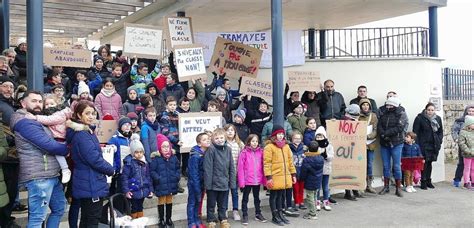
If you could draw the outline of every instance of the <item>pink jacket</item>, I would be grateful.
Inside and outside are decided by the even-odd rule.
[[[58,111],[49,116],[41,115],[37,115],[37,121],[46,126],[50,129],[54,138],[59,139],[65,139],[66,137],[66,121],[70,119],[72,115],[72,112],[70,108],[66,107],[66,108],[60,111]]]
[[[110,114],[114,119],[115,120],[119,120],[122,110],[122,101],[120,95],[116,92],[114,92],[112,96],[108,97],[101,92],[96,96],[95,101],[95,106],[99,114],[100,120],[104,116],[108,114]]]
[[[241,189],[247,185],[253,186],[267,183],[264,175],[263,164],[263,150],[259,147],[254,150],[248,146],[246,146],[241,152],[239,156],[238,163],[238,184]]]

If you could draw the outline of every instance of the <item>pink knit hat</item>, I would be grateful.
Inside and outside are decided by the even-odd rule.
[[[168,142],[170,146],[170,150],[172,149],[171,146],[172,146],[169,140],[165,135],[161,134],[157,134],[157,146],[158,146],[157,148],[159,152],[162,155],[160,156],[164,156],[162,150],[161,152],[161,147],[163,143],[167,141]],[[169,154],[170,156],[171,154],[171,150]]]

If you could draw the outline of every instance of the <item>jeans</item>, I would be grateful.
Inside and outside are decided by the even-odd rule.
[[[391,167],[392,159],[393,161],[394,178],[397,180],[401,180],[402,176],[401,171],[401,154],[403,146],[403,143],[392,147],[389,147],[381,146],[381,152],[383,164],[383,173],[385,178],[389,178],[391,177],[390,172],[392,170]]]
[[[256,185],[254,186],[245,186],[244,191],[243,189],[242,206],[242,210],[243,216],[248,216],[248,209],[247,205],[249,200],[249,195],[251,191],[252,191],[254,199],[255,213],[256,214],[261,214],[260,201],[259,197],[260,185]]]
[[[232,209],[234,210],[238,210],[238,188],[234,188],[236,189],[231,189],[231,193],[232,205]]]
[[[374,155],[374,151],[372,150],[367,150],[367,176],[372,177],[373,175],[373,167]]]
[[[308,214],[315,216],[316,214],[315,201],[314,196],[316,195],[316,191],[306,190],[305,204],[309,211]]]
[[[464,164],[464,159],[463,159],[461,150],[459,148],[458,155],[458,162],[457,167],[455,172],[455,176],[453,180],[459,182],[460,182],[463,176]]]
[[[98,227],[98,226],[101,216],[103,204],[103,199],[98,197],[96,202],[95,202],[90,198],[82,198],[84,199],[80,199],[81,209],[80,228],[85,228]]]
[[[77,228],[78,226],[79,217],[80,207],[80,201],[81,200],[72,198],[72,200],[69,209],[68,218],[69,228]]]
[[[200,207],[201,201],[201,194],[198,192],[191,190],[190,186],[188,184],[189,194],[188,192],[187,211],[187,216],[188,226],[192,228],[192,225],[196,225],[201,224],[201,223],[198,216],[198,208]]]
[[[283,199],[285,192],[285,190],[270,190],[270,194],[269,201],[270,207],[272,212],[277,211],[282,211]]]
[[[321,189],[320,187],[317,191],[317,199],[320,200],[320,191],[322,188],[323,192],[323,200],[329,200],[329,192],[330,194],[329,185],[329,175],[324,175],[322,176]]]
[[[26,188],[28,192],[28,212],[29,214],[27,227],[39,228],[46,219],[48,212],[48,206],[51,210],[51,213],[48,218],[46,225],[47,228],[59,227],[62,217],[65,211],[66,201],[61,183],[57,177],[43,179],[31,180],[25,183]]]
[[[218,218],[218,220],[221,221],[228,219],[226,214],[228,206],[228,199],[229,191],[219,191],[207,190],[207,222],[217,222],[217,220],[215,216],[215,207],[217,202]]]

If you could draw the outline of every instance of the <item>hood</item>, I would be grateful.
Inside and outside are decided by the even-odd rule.
[[[307,157],[311,157],[318,156],[321,154],[318,150],[318,152],[306,152],[303,154]]]
[[[158,88],[155,84],[156,83],[151,82],[153,83],[149,83],[146,87],[146,92],[147,90],[147,94],[150,88],[155,88],[156,91],[156,95],[154,96],[158,96],[160,94],[160,90]]]
[[[472,116],[466,116],[463,127],[466,130],[468,130],[468,126],[474,124],[474,117]]]
[[[473,108],[474,108],[474,104],[470,105],[467,105],[465,108],[464,113],[463,111],[463,116],[457,119],[456,118],[456,122],[464,122],[464,120],[468,113],[468,109]]]
[[[193,154],[200,155],[204,155],[205,153],[205,152],[201,150],[201,148],[197,145],[196,145],[192,147],[190,152],[190,156],[195,155]]]
[[[367,98],[361,98],[358,104],[361,108],[363,107],[361,107],[363,103],[368,103],[369,105],[369,109],[372,110],[372,106],[370,100]]]
[[[315,135],[320,134],[321,134],[326,138],[327,138],[327,134],[325,129],[323,129],[325,128],[321,126],[319,127],[318,127],[315,133]]]
[[[309,91],[305,91],[302,96],[301,98],[301,102],[306,103],[304,104],[308,104],[316,101],[316,99],[317,95],[316,94],[314,99],[309,99],[308,97]]]
[[[72,140],[77,133],[81,131],[78,131],[71,128],[67,128],[66,133],[66,141],[68,144],[72,143]],[[80,123],[74,122],[75,124],[85,126],[84,124]],[[82,129],[87,129],[86,127],[82,127]],[[88,130],[84,130],[82,131],[86,131]]]

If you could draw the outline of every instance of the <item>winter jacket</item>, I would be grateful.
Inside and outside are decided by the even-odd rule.
[[[153,81],[155,85],[156,85],[160,92],[161,91],[166,87],[166,82],[167,76],[164,75],[160,73]]]
[[[120,173],[122,169],[122,162],[127,155],[131,154],[130,147],[129,148],[130,143],[130,139],[124,136],[118,131],[109,139],[110,140],[106,143],[109,145],[115,145],[117,149],[116,150],[114,154],[114,161],[113,165],[115,170],[115,173]]]
[[[402,119],[404,123],[403,130],[404,128],[403,133],[404,135],[408,132],[409,122],[408,116],[406,112],[404,107],[400,105],[399,108],[402,112],[401,115],[402,115],[401,119]],[[380,121],[380,117],[383,113],[387,111],[387,110],[385,105],[378,108],[376,113],[377,115],[378,120]]]
[[[196,99],[191,100],[190,103],[190,112],[200,112],[201,110],[202,104],[205,98],[205,92],[204,87],[203,87],[201,82],[199,81],[197,81],[193,86],[194,89],[196,93],[195,98]]]
[[[227,140],[226,144],[231,148],[233,162],[235,171],[237,171],[237,164],[239,155],[242,149],[244,149],[245,145],[242,142],[238,143],[234,140],[234,141]]]
[[[200,147],[196,145],[196,146],[192,147],[190,153],[188,163],[188,188],[189,192],[194,191],[199,197],[204,189],[204,175],[203,164],[205,151],[202,151]]]
[[[304,155],[306,148],[303,143],[301,143],[297,146],[295,146],[292,142],[290,145],[289,143],[290,150],[291,148],[293,163],[294,165],[296,170],[296,174],[297,178],[299,178],[304,157],[305,157]]]
[[[158,125],[156,121],[155,123],[159,126],[155,129],[147,122],[149,121],[144,121],[141,127],[140,138],[145,150],[145,156],[148,163],[151,164],[151,153],[159,151],[158,150],[156,137],[159,132],[161,132],[160,130],[159,123]]]
[[[320,108],[318,104],[318,100],[316,98],[317,96],[315,95],[315,99],[312,99],[312,100],[308,98],[308,91],[305,91],[302,96],[301,101],[303,103],[308,106],[305,114],[305,116],[315,118],[317,126],[321,126],[320,113]]]
[[[274,143],[268,143],[264,149],[264,173],[267,180],[272,179],[275,186],[269,190],[280,190],[292,188],[292,176],[296,176],[296,170],[292,158],[292,154],[290,149],[288,145],[286,145],[282,148],[278,148]]]
[[[231,103],[235,97],[237,97],[241,95],[239,91],[240,90],[235,90],[229,89],[231,90],[226,90],[226,96],[225,100],[227,103]],[[220,87],[224,88],[223,86],[225,75],[220,75],[216,82],[216,87]],[[240,89],[240,85],[241,81],[239,78],[239,86],[238,86]]]
[[[104,160],[99,142],[97,136],[87,130],[81,131],[75,131],[68,127],[67,132],[67,142],[71,148],[72,159],[74,162],[74,168],[72,180],[73,198],[79,199],[88,198],[92,198],[107,197],[109,193],[109,186],[107,183],[106,175],[111,177],[114,173],[114,167]]]
[[[156,92],[156,94],[154,95],[149,94],[152,98],[153,102],[153,106],[155,109],[157,114],[159,114],[165,111],[166,109],[166,103],[162,98],[160,94],[160,90],[158,89],[154,83],[151,83],[147,85],[146,90],[148,92],[150,88],[155,88]]]
[[[240,188],[247,186],[265,185],[266,181],[265,176],[263,170],[263,152],[262,148],[258,147],[254,149],[248,146],[245,146],[240,155],[237,162],[238,170],[237,172],[238,176],[238,184]]]
[[[250,131],[246,124],[239,124],[234,122],[232,123],[235,127],[237,132],[237,134],[242,141],[245,141],[250,134]]]
[[[15,144],[20,162],[19,183],[24,183],[31,180],[43,179],[57,177],[61,168],[54,155],[66,156],[67,152],[66,145],[55,141],[50,130],[36,121],[25,118],[26,110],[20,109],[12,115],[10,126],[15,135]]]
[[[474,158],[474,130],[469,129],[468,125],[474,124],[474,121],[467,120],[464,126],[459,135],[459,137],[458,144],[463,157],[466,158]],[[472,171],[472,166],[471,169]]]
[[[20,50],[17,46],[14,50],[15,50],[16,54],[15,59],[13,65],[18,67],[21,68],[26,69],[27,67],[27,52],[25,51]]]
[[[122,112],[122,101],[120,95],[116,92],[115,92],[109,97],[102,92],[100,92],[96,97],[94,103],[98,113],[101,120],[103,116],[104,116],[108,114],[112,116],[114,120],[119,120]]]
[[[465,118],[468,114],[468,110],[472,108],[474,108],[474,105],[467,105],[464,111],[463,116],[455,120],[455,121],[451,129],[451,133],[452,137],[454,140],[458,140],[459,134],[463,127],[464,122]]]
[[[377,107],[378,107],[375,101],[375,100],[366,97],[366,98],[357,97],[353,99],[350,102],[350,104],[355,104],[360,105],[360,100],[363,99],[368,99],[370,102],[370,104],[372,112],[376,113],[377,111]]]
[[[413,131],[417,136],[417,143],[420,147],[424,158],[428,161],[436,161],[440,150],[443,139],[443,127],[441,119],[439,116],[436,116],[436,120],[439,125],[438,131],[434,132],[431,126],[430,120],[425,116],[422,111],[416,118],[413,125]]]
[[[330,175],[332,172],[332,162],[334,158],[334,149],[332,145],[330,144],[325,148],[319,148],[319,152],[324,153],[325,151],[327,156],[324,160],[323,175]]]
[[[9,147],[4,133],[3,130],[0,130],[0,208],[4,207],[5,206],[9,203],[9,197],[7,192],[5,180],[3,171],[2,166],[2,162],[7,158],[7,154]]]
[[[308,128],[306,128],[305,132],[304,130],[303,141],[304,145],[309,146],[312,140],[313,141],[314,141],[316,136],[316,130],[312,130]]]
[[[122,191],[123,193],[132,192],[132,199],[142,199],[149,196],[152,191],[153,193],[153,183],[151,178],[150,169],[148,163],[133,158],[131,154],[128,154],[123,160],[124,167],[123,168],[122,175],[120,176],[121,180]]]
[[[134,64],[131,69],[130,73],[130,77],[132,81],[132,83],[136,86],[138,97],[139,97],[144,94],[145,94],[146,86],[154,80],[157,76],[160,71],[160,65],[156,63],[154,70],[150,73],[146,75],[142,75],[138,74],[138,65]]]
[[[232,121],[232,110],[235,110],[240,106],[241,102],[240,100],[233,103],[229,103],[220,101],[221,100],[216,99],[219,105],[218,108],[221,113],[222,111],[222,115],[226,122],[227,123],[231,123]]]
[[[306,127],[306,123],[307,117],[305,116],[300,116],[293,114],[288,117],[288,122],[289,122],[291,126],[293,131],[297,131],[302,134],[304,133]]]
[[[367,145],[367,149],[373,151],[376,149],[377,143],[377,131],[378,119],[376,114],[372,112],[371,112],[367,115],[361,113],[359,117],[359,121],[364,121],[368,122],[368,126],[372,126],[372,133],[368,134],[367,136],[367,140],[376,140]]]
[[[401,107],[397,107],[392,109],[393,110],[388,110],[384,105],[378,109],[380,114],[377,127],[377,133],[380,139],[381,146],[388,147],[393,147],[403,143],[404,141],[404,136],[405,126],[407,123],[406,115]]]
[[[15,111],[13,104],[13,100],[12,98],[8,99],[3,96],[3,94],[0,94],[0,110],[2,123],[6,126],[10,126],[10,123],[11,117]]]
[[[319,189],[321,185],[323,172],[324,162],[323,158],[319,152],[305,152],[305,158],[302,165],[300,178],[304,183],[304,189],[312,191]]]
[[[37,121],[42,124],[48,127],[50,130],[54,139],[66,139],[66,121],[70,119],[72,116],[72,111],[70,108],[66,107],[66,108],[56,112],[49,116],[43,115],[36,115]]]
[[[130,79],[129,72],[123,74],[118,77],[112,76],[112,81],[115,87],[115,89],[120,96],[122,102],[126,101],[128,98],[127,89],[129,86],[129,81]]]
[[[327,120],[334,118],[337,119],[341,119],[344,115],[346,106],[344,100],[343,95],[338,92],[334,91],[333,94],[329,94],[326,92],[321,92],[317,94],[317,98],[321,113],[321,122]]]
[[[126,116],[128,113],[133,112],[138,113],[136,109],[143,108],[140,104],[139,102],[135,103],[134,102],[130,102],[130,100],[127,100],[122,106],[122,111],[121,115],[124,116]]]
[[[244,105],[247,110],[246,117],[247,125],[249,126],[251,134],[255,134],[259,135],[261,134],[265,124],[271,120],[271,116],[273,115],[269,112],[263,113],[258,110],[258,106],[248,107],[250,106],[250,102],[245,99],[244,100]]]
[[[256,134],[261,136],[262,142],[263,143],[265,143],[268,139],[269,141],[273,128],[273,123],[274,122],[270,121],[266,123],[265,123],[264,127],[261,133],[256,133]],[[287,143],[288,142],[291,140],[292,128],[290,124],[285,119],[284,124],[284,126],[283,126],[285,130]]]
[[[153,180],[153,184],[154,190],[155,195],[159,197],[160,196],[173,195],[177,194],[180,177],[180,168],[179,161],[175,155],[172,155],[169,159],[165,159],[165,158],[161,156],[157,156],[153,158],[150,166],[151,168],[151,176]]]
[[[207,150],[204,156],[204,161],[203,165],[204,173],[204,186],[206,190],[221,191],[227,191],[230,189],[234,189],[237,187],[236,182],[236,174],[233,162],[231,149],[226,145],[218,145],[212,144]]]
[[[168,96],[172,96],[178,101],[183,97],[186,95],[181,85],[177,83],[176,83],[172,85],[168,85],[162,90],[161,95],[163,100],[166,101],[166,100]]]
[[[418,144],[414,143],[410,145],[411,144],[404,143],[402,150],[402,158],[419,157],[423,156],[422,155],[420,148],[420,147]]]
[[[93,67],[91,67],[87,73],[88,85],[90,89],[90,93],[94,96],[100,93],[101,85],[102,81],[107,78],[111,76],[111,74],[104,65],[99,71],[94,65]]]
[[[160,124],[162,128],[162,134],[166,136],[175,147],[176,147],[178,142],[179,142],[179,129],[178,125],[179,121],[178,113],[177,111],[171,112],[166,111],[162,113],[161,117]]]

